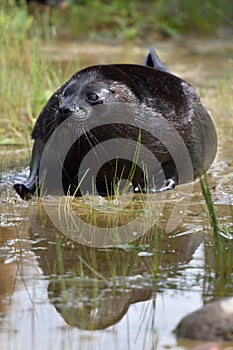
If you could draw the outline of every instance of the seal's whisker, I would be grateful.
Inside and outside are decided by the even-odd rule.
[[[101,141],[101,139],[100,141],[90,129],[90,132],[89,133],[92,139],[95,143],[93,144],[97,145],[98,144],[101,149],[108,160],[109,156],[109,155],[107,151],[104,147]]]
[[[87,133],[85,130],[85,129],[82,128],[86,139],[90,147],[93,151],[99,163],[101,163],[101,161],[97,152],[96,151],[95,147],[93,146],[97,146],[95,145],[99,144],[101,148],[102,148],[104,152],[105,150],[101,143],[98,142],[98,141],[91,132]]]

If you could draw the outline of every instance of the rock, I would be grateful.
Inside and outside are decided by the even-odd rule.
[[[226,341],[233,340],[233,297],[229,298],[226,298],[211,302],[205,305],[200,309],[184,317],[178,325],[176,329],[176,333],[178,337],[183,337],[197,340],[220,341]]]

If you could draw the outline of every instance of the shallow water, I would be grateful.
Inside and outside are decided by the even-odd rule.
[[[25,177],[28,171],[17,173],[28,164],[28,151],[5,148],[0,151],[4,172],[0,186],[1,195],[0,302],[0,349],[106,349],[189,349],[201,343],[196,341],[177,339],[173,331],[184,316],[197,309],[206,301],[233,294],[233,279],[232,272],[221,278],[213,248],[213,238],[206,208],[201,192],[200,185],[197,181],[188,195],[189,184],[167,193],[164,199],[153,197],[150,202],[158,216],[158,228],[152,227],[145,235],[136,237],[136,243],[120,244],[116,247],[93,247],[88,243],[84,245],[67,237],[73,217],[68,215],[64,235],[55,227],[63,213],[55,198],[48,198],[46,202],[23,202],[11,191],[11,185],[17,176]],[[221,225],[232,232],[233,172],[232,154],[233,118],[226,109],[225,101],[217,101],[213,106],[213,95],[232,70],[232,50],[221,42],[186,42],[182,46],[174,43],[162,43],[158,45],[158,53],[174,73],[193,83],[201,93],[202,99],[213,116],[217,129],[219,144],[217,157],[209,172],[208,177],[217,216]],[[80,57],[80,66],[99,63],[122,62],[141,62],[147,50],[129,47],[86,46],[77,43],[44,48],[44,54],[66,61],[76,56]],[[151,218],[148,213],[147,201],[139,196],[129,206],[129,213],[125,205],[122,215],[113,219],[112,206],[117,207],[118,202],[109,202],[98,199],[77,199],[71,205],[75,213],[85,221],[92,219],[100,226],[115,227],[117,221],[124,225],[126,221],[144,214],[137,224],[142,228]],[[229,255],[232,249],[231,240],[226,238],[226,249]],[[56,220],[55,225],[48,216],[48,207]],[[170,216],[174,207],[179,211],[174,217]],[[227,343],[222,348],[233,348],[233,343]],[[99,213],[98,208],[104,208],[104,214]],[[170,219],[170,231],[167,225]],[[178,223],[179,214],[182,221]]]

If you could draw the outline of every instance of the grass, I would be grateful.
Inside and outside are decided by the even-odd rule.
[[[204,235],[205,255],[205,277],[207,281],[207,289],[204,288],[204,299],[208,300],[214,297],[223,297],[228,295],[232,295],[233,289],[232,271],[233,261],[233,224],[232,179],[233,174],[231,161],[224,161],[225,169],[218,169],[217,183],[215,183],[217,193],[224,193],[224,201],[221,205],[216,204],[213,195],[214,191],[211,189],[210,180],[206,173],[201,179],[200,182],[202,192],[205,202],[208,215],[208,221],[212,229],[207,228]],[[215,114],[219,141],[219,148],[224,149],[228,144],[232,138],[233,115],[232,92],[233,87],[232,83],[233,79],[232,69],[230,69],[227,75],[218,81],[214,90],[209,97],[209,104],[213,106],[212,114]]]
[[[206,205],[207,210],[209,215],[209,219],[212,231],[205,233],[204,239],[205,253],[205,264],[204,291],[203,296],[204,300],[209,300],[218,297],[224,297],[232,294],[233,290],[232,270],[233,262],[233,225],[227,228],[224,224],[221,223],[220,217],[217,216],[216,209],[212,197],[208,181],[207,175],[204,175],[200,181],[202,192]],[[230,207],[231,221],[233,224],[233,214],[232,207]]]
[[[1,71],[0,75],[2,120],[0,132],[1,142],[5,144],[11,143],[22,142],[30,132],[36,116],[46,99],[42,85],[42,78],[45,73],[45,68],[39,58],[39,43],[40,35],[38,32],[33,39],[29,33],[34,23],[33,17],[28,16],[26,6],[22,6],[17,9],[12,2],[8,7],[4,1],[0,6],[1,12],[0,29],[2,34],[0,41],[0,57]]]
[[[51,31],[46,14],[45,12],[39,23],[35,18],[29,14],[26,4],[22,1],[16,5],[15,1],[2,0],[0,6],[0,64],[1,68],[0,75],[0,92],[1,96],[0,101],[1,114],[0,135],[0,145],[19,144],[27,144],[27,138],[30,134],[35,121],[43,106],[54,91],[64,80],[61,76],[61,71],[58,69],[55,74],[52,66],[41,53],[41,49],[44,44],[49,42],[51,35]]]
[[[215,212],[213,203],[210,189],[208,183],[207,176],[205,173],[204,175],[200,180],[201,187],[203,196],[205,200],[209,215],[211,226],[213,230],[215,240],[217,244],[220,244],[221,243],[219,239],[219,226],[217,218]]]

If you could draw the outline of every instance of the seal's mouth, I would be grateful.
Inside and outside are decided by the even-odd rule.
[[[88,110],[84,108],[79,108],[79,109],[74,111],[71,115],[71,118],[75,121],[81,123],[85,122],[88,118]]]

